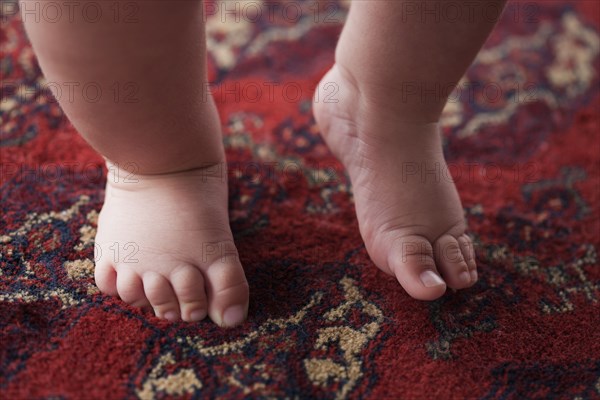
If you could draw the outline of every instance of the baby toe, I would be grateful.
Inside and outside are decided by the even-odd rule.
[[[413,235],[396,238],[393,242],[392,250],[388,254],[388,264],[389,268],[394,274],[401,285],[411,297],[421,300],[433,300],[443,295],[446,289],[446,285],[438,273],[434,259],[433,251],[431,243],[425,238],[417,235]]]
[[[202,273],[195,267],[191,265],[182,265],[174,270],[170,276],[170,281],[180,306],[181,318],[185,321],[199,321],[205,318],[208,312],[208,303],[204,285],[204,279]]]
[[[474,247],[473,243],[471,239],[468,235],[464,234],[457,239],[463,255],[467,264],[473,282],[477,281],[478,277],[476,261]]]
[[[180,316],[179,309],[180,309],[178,301],[174,291],[169,282],[164,276],[154,272],[146,272],[143,277],[143,285],[146,296],[150,303],[157,317],[166,319],[170,321],[178,320]]]
[[[456,238],[449,234],[445,234],[436,240],[434,244],[435,257],[436,263],[444,279],[450,288],[461,289],[471,286],[473,283],[467,263],[464,257],[458,242]]]
[[[206,284],[209,300],[209,314],[212,320],[222,327],[232,327],[241,324],[246,318],[248,310],[249,288],[243,269],[237,257],[227,257],[227,260],[218,260],[209,266],[205,273]]]
[[[97,263],[94,270],[95,280],[97,286],[101,292],[107,295],[113,296],[117,296],[119,294],[117,288],[117,276],[116,272],[112,266],[108,264],[103,264]]]
[[[121,268],[117,270],[116,289],[119,296],[123,301],[135,307],[145,307],[149,304],[145,294],[141,278],[136,272],[128,268]]]

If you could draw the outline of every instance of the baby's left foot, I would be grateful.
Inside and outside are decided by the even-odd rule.
[[[319,84],[335,83],[339,89],[337,103],[314,102],[314,113],[325,141],[347,169],[353,185],[355,204],[360,230],[368,252],[375,264],[386,273],[394,275],[406,291],[415,299],[432,300],[443,295],[447,286],[456,289],[467,288],[475,283],[477,276],[472,240],[465,234],[466,225],[460,200],[443,156],[438,123],[407,123],[405,118],[381,106],[377,107],[360,93],[348,72],[344,75],[339,66],[334,66]]]
[[[98,220],[98,232],[95,240],[96,260],[95,276],[97,285],[103,293],[117,296],[131,305],[144,308],[151,306],[158,317],[170,320],[200,321],[208,316],[219,325],[229,327],[242,323],[247,314],[249,289],[237,252],[229,225],[227,206],[227,184],[222,163],[176,172],[149,175],[133,174],[128,178],[114,172],[119,168],[109,163],[109,176],[107,180],[105,202]]]

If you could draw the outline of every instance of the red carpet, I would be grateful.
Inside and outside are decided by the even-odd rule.
[[[18,18],[3,4],[0,69],[2,84],[0,271],[0,399],[235,398],[547,398],[600,399],[600,186],[599,7],[591,1],[570,2],[513,3],[461,84],[479,85],[470,97],[466,90],[444,112],[445,151],[462,197],[479,258],[480,280],[474,287],[428,303],[410,299],[393,279],[378,271],[368,259],[357,228],[348,180],[321,140],[309,109],[313,88],[332,62],[344,8],[329,18],[325,8],[315,18],[314,2],[300,3],[302,16],[293,24],[296,7],[289,6],[287,20],[277,11],[271,20],[222,24],[209,20],[210,77],[221,114],[230,165],[230,205],[232,225],[252,293],[248,323],[225,332],[209,322],[169,324],[98,293],[93,281],[93,239],[97,214],[102,204],[104,179],[100,158],[78,136],[48,93]]]

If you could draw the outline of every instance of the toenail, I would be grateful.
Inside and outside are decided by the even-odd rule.
[[[477,281],[478,277],[477,271],[474,269],[475,270],[471,270],[470,273],[471,280],[474,282]]]
[[[460,281],[463,283],[467,284],[471,282],[472,280],[470,273],[467,271],[463,271],[459,276]]]
[[[194,321],[199,321],[205,318],[207,314],[207,311],[205,310],[195,310],[191,312],[190,316],[190,320],[196,322]]]
[[[178,318],[178,316],[176,312],[174,311],[168,311],[162,316],[166,319],[170,321],[176,321]]]
[[[223,315],[223,325],[226,327],[233,327],[243,322],[245,315],[245,310],[241,305],[237,305],[228,308]]]
[[[428,287],[433,287],[438,286],[446,284],[445,283],[440,276],[433,271],[431,270],[426,270],[420,274],[420,278],[424,286],[430,288]]]

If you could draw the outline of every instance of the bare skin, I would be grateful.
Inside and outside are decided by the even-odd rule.
[[[249,288],[234,245],[228,221],[226,176],[219,118],[206,84],[206,50],[202,1],[140,1],[135,23],[116,23],[107,1],[103,14],[107,17],[93,24],[83,19],[52,21],[24,19],[27,31],[47,80],[67,88],[70,82],[99,84],[103,94],[98,101],[90,101],[90,94],[76,88],[73,99],[59,98],[60,104],[79,132],[106,158],[109,169],[105,202],[100,215],[97,235],[96,284],[105,293],[121,297],[126,302],[139,307],[152,307],[158,317],[174,320],[197,321],[208,316],[219,325],[230,327],[241,323],[247,316]],[[355,1],[336,51],[336,64],[321,82],[335,82],[340,89],[338,103],[314,103],[314,113],[329,146],[348,169],[354,188],[358,222],[370,256],[380,269],[397,277],[401,286],[415,299],[432,300],[442,295],[447,286],[458,289],[469,287],[478,279],[471,241],[467,235],[460,199],[452,182],[411,176],[401,179],[406,162],[445,168],[437,124],[447,97],[439,96],[429,102],[402,98],[403,82],[427,82],[453,86],[461,77],[492,28],[494,21],[421,23],[409,20],[400,24],[403,1]],[[115,100],[115,85],[133,95]],[[133,171],[133,183],[123,179]]]
[[[478,277],[472,241],[465,233],[466,227],[461,202],[444,160],[438,122],[449,93],[428,94],[420,88],[453,88],[474,58],[496,22],[477,8],[470,14],[473,3],[452,2],[461,8],[463,15],[473,15],[462,22],[447,18],[441,10],[438,18],[419,12],[409,14],[407,7],[418,3],[392,0],[388,1],[357,1],[352,3],[350,13],[336,50],[336,63],[322,80],[320,87],[334,82],[339,89],[336,103],[314,102],[314,113],[327,144],[348,170],[353,186],[356,210],[362,236],[372,260],[383,271],[394,276],[408,293],[416,299],[433,300],[443,295],[447,288],[464,289],[474,284]],[[481,2],[502,11],[504,1]],[[435,2],[426,2],[429,10],[434,10]],[[415,174],[406,172],[415,165],[417,170]],[[407,95],[409,87],[415,95]]]
[[[204,31],[203,4],[199,1],[140,1],[135,23],[114,23],[112,2],[91,2],[103,5],[103,19],[96,23],[86,22],[78,12],[74,23],[65,18],[57,22],[25,20],[27,31],[47,80],[56,83],[78,82],[81,87],[90,81],[101,86],[103,95],[99,101],[91,102],[83,90],[75,90],[75,100],[59,99],[61,106],[77,129],[109,162],[105,202],[99,218],[95,275],[97,284],[103,293],[120,296],[124,301],[140,307],[151,306],[159,317],[175,320],[198,321],[207,316],[221,326],[236,326],[247,317],[249,288],[234,245],[228,219],[226,172],[214,173],[225,166],[219,118],[206,84],[206,44]],[[115,101],[114,84],[122,89],[120,101]],[[124,181],[130,171],[134,173],[128,182]],[[125,102],[125,94],[130,95],[132,102]],[[115,248],[120,248],[119,257],[115,257]],[[133,88],[124,86],[133,83]]]

